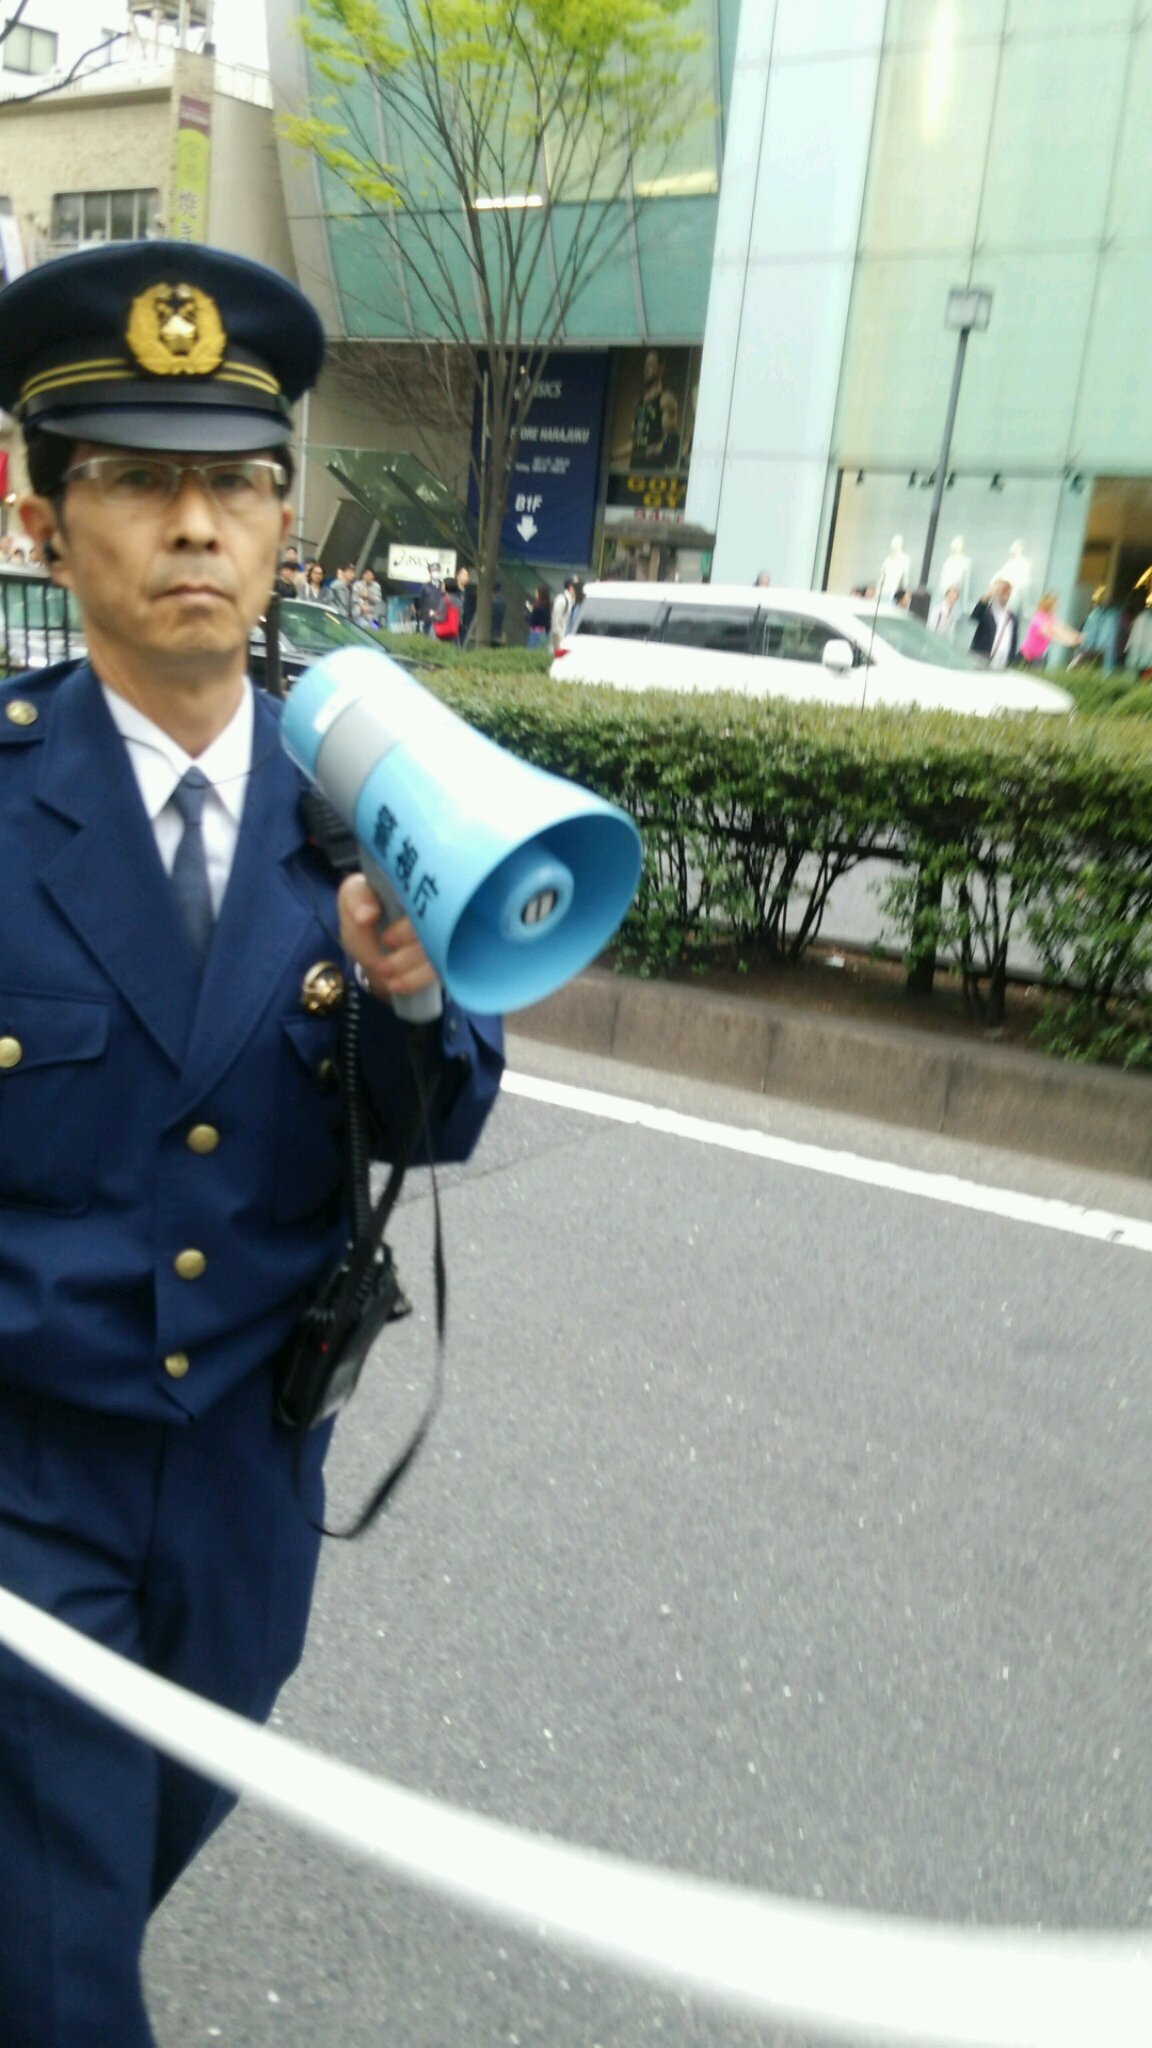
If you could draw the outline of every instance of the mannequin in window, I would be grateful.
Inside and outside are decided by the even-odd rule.
[[[1125,666],[1143,671],[1152,668],[1152,598],[1148,599],[1145,609],[1138,614],[1131,629],[1125,656]]]
[[[893,601],[896,593],[910,587],[911,561],[904,548],[903,536],[898,534],[892,537],[888,553],[881,566],[876,585],[877,594],[882,600]]]
[[[951,540],[949,554],[938,579],[937,588],[938,597],[942,599],[948,591],[954,589],[959,593],[959,604],[964,607],[968,607],[972,565],[970,559],[965,552],[963,536],[957,535]]]
[[[1003,581],[1009,585],[1011,593],[1009,604],[1014,613],[1019,616],[1026,605],[1032,578],[1032,563],[1025,555],[1023,541],[1015,540],[1010,546],[1006,561],[996,573],[995,581]]]

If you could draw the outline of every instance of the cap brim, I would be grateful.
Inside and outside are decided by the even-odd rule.
[[[187,407],[168,404],[154,407],[138,405],[63,412],[34,420],[38,430],[75,441],[82,440],[108,446],[163,451],[229,454],[283,446],[291,439],[292,423],[271,412],[255,412],[216,406]]]

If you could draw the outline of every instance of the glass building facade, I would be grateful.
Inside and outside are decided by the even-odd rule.
[[[959,536],[981,587],[1014,545],[1031,566],[1032,588],[1056,587],[1065,606],[1137,577],[1152,559],[1152,423],[1144,415],[1142,378],[1152,327],[1152,0],[693,0],[692,19],[704,34],[694,85],[714,99],[717,114],[694,125],[648,212],[573,307],[564,343],[579,350],[703,345],[686,501],[667,515],[715,538],[712,576],[744,582],[766,567],[778,583],[843,587],[872,581],[896,533],[919,571],[957,346],[944,318],[949,290],[970,285],[992,293],[991,323],[968,347],[932,579]],[[339,334],[398,339],[436,326],[421,302],[417,256],[401,273],[381,260],[379,233],[325,174],[285,172],[302,279],[326,289],[328,324]],[[287,103],[302,103],[292,0],[273,0],[273,65]],[[551,233],[564,235],[564,206],[556,205]]]
[[[921,540],[929,477],[934,475],[957,342],[941,325],[949,287],[976,283],[994,294],[990,325],[969,346],[948,469],[942,542],[962,532],[979,581],[984,581],[1016,539],[1034,565],[1034,590],[1051,583],[1070,604],[1075,587],[1130,580],[1152,561],[1152,420],[1143,410],[1141,372],[1152,336],[1152,7],[1129,0],[889,0],[877,83],[875,129],[866,182],[833,450],[843,473],[828,566],[838,581],[855,582],[874,572],[894,528]],[[1119,491],[1114,480],[1144,476],[1150,488]]]
[[[828,0],[815,6],[774,0],[743,13],[733,106],[759,152],[737,247],[724,248],[730,157],[726,161],[701,405],[709,407],[710,464],[697,464],[696,514],[717,526],[716,574],[744,578],[767,561],[781,581],[845,586],[873,580],[896,533],[918,573],[958,343],[943,320],[950,289],[977,285],[993,294],[990,326],[967,349],[932,582],[957,536],[981,585],[1019,542],[1036,590],[1051,584],[1069,605],[1100,583],[1117,585],[1152,563],[1152,423],[1143,413],[1140,371],[1152,336],[1152,125],[1152,8],[1143,0]],[[742,275],[758,319],[742,351],[722,342],[732,326],[723,273],[726,257]],[[761,413],[743,438],[756,449],[750,463],[721,424],[717,395],[731,417]]]

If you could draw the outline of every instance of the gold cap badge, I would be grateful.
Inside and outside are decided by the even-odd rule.
[[[217,306],[208,293],[186,283],[150,285],[131,302],[126,329],[127,348],[142,368],[155,375],[210,375],[220,366],[228,341]]]
[[[304,976],[301,991],[301,1005],[309,1014],[318,1015],[332,1012],[344,1001],[345,985],[343,974],[335,963],[323,960],[311,967]]]

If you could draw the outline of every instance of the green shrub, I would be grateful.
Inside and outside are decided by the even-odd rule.
[[[465,669],[470,673],[504,676],[531,673],[546,676],[552,657],[550,648],[530,651],[522,647],[483,649],[462,649],[453,643],[438,641],[434,636],[381,632],[378,636],[381,646],[388,652],[401,654],[430,666],[448,670]]]
[[[583,783],[631,812],[645,838],[642,888],[621,936],[621,954],[641,973],[669,969],[717,941],[795,961],[817,936],[833,883],[864,859],[886,856],[904,867],[887,905],[915,958],[943,947],[958,960],[972,1011],[993,1023],[1004,1013],[1009,941],[1027,928],[1054,981],[1077,989],[1093,1020],[1093,1045],[1142,1065],[1140,1018],[1152,995],[1152,727],[1143,719],[1038,716],[991,721],[909,712],[867,712],[713,695],[637,694],[551,682],[530,656],[492,668],[491,657],[460,657],[435,675],[432,686],[467,720],[528,761]]]
[[[1075,698],[1078,712],[1095,717],[1130,716],[1152,718],[1152,684],[1144,680],[1138,670],[1118,669],[1106,676],[1101,670],[1088,667],[1077,667],[1062,671],[1052,679]]]

